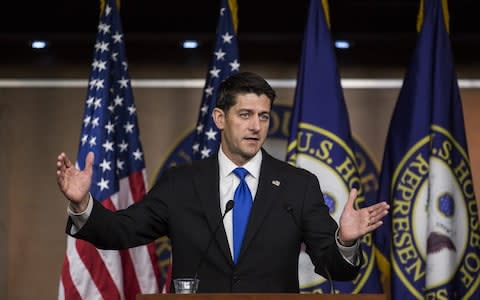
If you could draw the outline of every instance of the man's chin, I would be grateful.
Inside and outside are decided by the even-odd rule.
[[[248,147],[248,149],[244,149],[243,154],[244,157],[248,159],[250,159],[254,157],[260,149],[259,147]]]
[[[255,150],[244,152],[246,157],[248,157],[248,159],[250,159],[254,157],[258,152],[261,149],[255,149]]]

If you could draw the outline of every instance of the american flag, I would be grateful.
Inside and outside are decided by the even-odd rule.
[[[125,48],[119,13],[114,0],[108,0],[100,16],[89,83],[77,160],[77,168],[84,169],[86,154],[92,150],[95,154],[94,170],[90,191],[94,198],[113,211],[125,208],[142,199],[147,189],[145,166],[132,90],[128,72]],[[118,251],[99,250],[87,242],[68,237],[66,254],[63,265],[59,287],[59,299],[134,299],[138,293],[155,293],[159,291],[159,275],[154,244]]]
[[[173,165],[184,162],[184,157],[190,157],[194,160],[207,158],[216,153],[220,144],[220,135],[211,115],[216,103],[217,92],[220,84],[227,77],[238,72],[240,66],[238,56],[238,49],[236,29],[237,19],[237,4],[236,0],[221,0],[219,18],[217,23],[215,44],[211,62],[208,70],[197,123],[195,128],[185,141],[171,154],[169,159],[164,164],[158,175],[157,180]],[[172,269],[172,263],[170,263],[163,278],[165,282],[165,291],[170,291],[170,285]],[[170,249],[170,240],[158,239],[158,249]],[[170,255],[170,261],[174,261],[172,255],[166,251],[160,251],[158,259],[163,260]]]
[[[239,60],[236,27],[236,12],[237,8],[236,1],[221,0],[221,5],[219,18],[216,33],[216,40],[213,54],[208,71],[205,86],[204,85],[202,100],[194,135],[192,149],[193,159],[203,159],[209,157],[217,152],[220,142],[220,135],[211,115],[216,103],[217,91],[221,82],[229,76],[238,72],[240,65]]]

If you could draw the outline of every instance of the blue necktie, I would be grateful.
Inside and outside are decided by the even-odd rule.
[[[240,182],[235,191],[234,196],[233,221],[233,225],[234,263],[236,264],[238,259],[244,235],[247,225],[253,201],[251,193],[249,188],[245,180],[245,176],[249,173],[246,169],[242,168],[237,168],[232,171],[240,180]]]

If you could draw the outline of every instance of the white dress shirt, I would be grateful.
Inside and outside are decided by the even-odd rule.
[[[218,154],[219,170],[220,205],[222,214],[223,215],[225,211],[226,203],[234,198],[234,193],[241,180],[232,171],[238,167],[228,158],[220,147]],[[240,167],[244,167],[249,173],[245,176],[245,180],[251,192],[253,201],[254,201],[257,190],[262,158],[262,152],[258,151],[256,155],[244,165]],[[233,256],[233,209],[224,216],[224,226],[230,248],[231,255]]]

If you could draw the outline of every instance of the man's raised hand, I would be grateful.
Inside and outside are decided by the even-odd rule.
[[[56,175],[57,173],[57,183],[61,191],[70,202],[70,208],[75,212],[81,212],[85,210],[88,204],[89,198],[88,192],[91,184],[92,178],[94,156],[93,152],[88,153],[86,158],[84,170],[78,170],[75,166],[69,159],[66,154],[62,152],[57,158],[56,168],[57,167]]]
[[[354,202],[357,196],[357,189],[352,189],[347,202],[344,207],[340,220],[339,236],[340,240],[350,244],[359,238],[368,233],[373,231],[383,224],[382,220],[384,216],[388,214],[389,205],[385,202],[378,203],[365,208],[357,209],[354,208]]]

